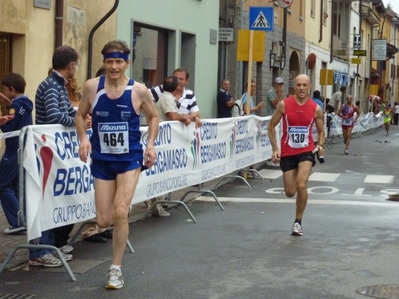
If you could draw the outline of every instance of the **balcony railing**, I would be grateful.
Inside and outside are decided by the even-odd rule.
[[[367,19],[367,21],[374,25],[380,24],[380,19],[377,14],[373,12],[373,11],[370,7],[364,6],[361,9],[361,18],[363,19]]]

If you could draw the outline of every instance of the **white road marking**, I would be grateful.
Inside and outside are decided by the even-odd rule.
[[[259,174],[263,177],[261,178],[268,179],[275,179],[279,178],[283,174],[281,170],[273,170],[267,169],[263,169],[259,171]]]
[[[338,173],[329,173],[315,172],[311,174],[309,178],[309,181],[318,181],[329,182],[333,182],[341,175]]]
[[[399,203],[390,201],[384,202],[367,202],[361,201],[339,200],[334,200],[312,199],[308,199],[308,204],[314,204],[337,205],[341,205],[364,206],[397,206],[399,209]],[[296,199],[283,199],[261,198],[244,198],[222,197],[218,197],[219,201],[224,202],[229,201],[227,202],[244,203],[295,203]],[[193,200],[199,201],[214,202],[214,198],[212,197],[201,196]]]
[[[367,175],[365,179],[364,178],[364,183],[373,183],[388,184],[393,183],[394,179],[394,176],[392,175]]]

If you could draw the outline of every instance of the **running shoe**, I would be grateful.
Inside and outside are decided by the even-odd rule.
[[[160,204],[158,204],[154,206],[151,213],[153,215],[151,216],[158,217],[165,217],[170,216],[170,213],[165,210],[164,209]]]
[[[18,226],[20,227],[11,227],[4,229],[3,233],[7,235],[9,235],[19,233],[25,231],[26,231],[26,227],[22,226]]]
[[[302,228],[301,224],[300,224],[297,222],[295,222],[292,229],[292,235],[297,236],[302,236],[303,234]]]
[[[344,151],[345,155],[348,155],[349,154],[348,150],[346,150]]]
[[[65,260],[65,261],[69,262],[68,261],[72,260],[73,256],[72,254],[68,254],[61,252],[61,253],[63,256]],[[52,254],[55,258],[59,259],[58,255],[56,251],[53,251]]]
[[[71,246],[69,245],[65,245],[61,247],[60,246],[59,250],[64,253],[68,254],[74,250],[75,249]]]
[[[59,267],[62,266],[62,262],[58,258],[54,257],[51,253],[49,253],[35,259],[29,259],[29,265],[32,266],[55,267]]]
[[[123,287],[124,283],[121,271],[120,269],[110,269],[108,273],[108,283],[107,281],[106,289],[119,289]]]

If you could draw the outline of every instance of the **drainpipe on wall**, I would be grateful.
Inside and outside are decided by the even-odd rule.
[[[320,4],[320,16],[319,33],[319,41],[317,42],[321,43],[323,39],[323,29],[324,13],[324,0],[322,0]]]
[[[106,14],[104,16],[98,23],[94,25],[94,26],[90,32],[88,40],[88,55],[87,74],[87,79],[89,79],[92,77],[91,70],[92,63],[93,57],[93,37],[96,30],[112,15],[117,8],[119,4],[119,0],[115,0],[115,2],[113,6],[110,11]]]
[[[62,46],[63,42],[63,25],[64,5],[64,0],[56,0],[55,11],[55,48]]]
[[[238,83],[237,94],[238,94],[237,98],[240,98],[243,93],[243,63],[244,62],[240,61],[238,63]],[[239,29],[244,29],[244,0],[240,0],[240,12]],[[235,35],[238,36],[238,35],[239,34]]]
[[[286,49],[287,47],[287,19],[288,13],[287,8],[284,8],[283,13],[283,32],[282,36],[283,42],[283,47],[282,52],[281,54],[285,55],[286,59],[289,61],[289,57],[287,57]],[[281,56],[280,59],[282,59]],[[282,72],[281,68],[280,69]]]

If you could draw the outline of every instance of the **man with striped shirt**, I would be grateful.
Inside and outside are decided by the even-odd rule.
[[[36,92],[35,98],[36,118],[35,120],[37,125],[50,124],[60,124],[70,128],[75,126],[75,118],[76,111],[70,103],[66,84],[69,79],[73,77],[77,69],[77,64],[79,55],[76,50],[69,46],[61,46],[54,51],[52,59],[52,70],[48,77],[40,84]],[[71,260],[73,255],[69,254],[74,248],[68,244],[69,236],[73,228],[73,224],[71,224],[44,231],[40,239],[40,244],[53,245],[59,248],[64,255],[65,260]],[[30,249],[30,265],[36,266],[53,267],[57,267],[62,265],[61,261],[57,258],[53,257],[49,249]]]
[[[200,116],[199,108],[196,101],[196,98],[193,91],[185,87],[189,81],[189,73],[186,69],[182,68],[178,68],[173,72],[173,76],[177,78],[179,83],[174,95],[177,100],[178,110],[183,114],[189,117],[192,122],[195,122],[196,127],[201,127],[202,123]],[[164,91],[162,85],[160,85],[150,89],[150,91],[154,101],[157,102],[159,98]]]
[[[35,98],[36,116],[36,124],[61,124],[68,127],[72,127],[75,126],[74,115],[75,117],[76,112],[72,105],[70,104],[67,90],[65,86],[69,78],[72,78],[77,68],[78,54],[75,49],[69,46],[61,46],[55,50],[52,61],[53,69],[49,76],[40,84],[37,90]]]

